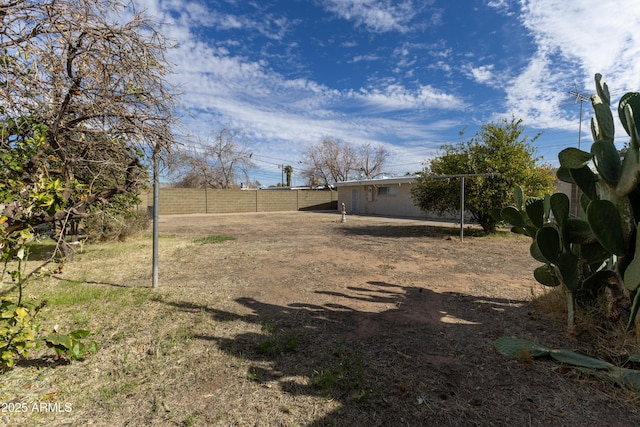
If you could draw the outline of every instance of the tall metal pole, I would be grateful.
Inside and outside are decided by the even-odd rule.
[[[153,155],[153,228],[152,232],[153,236],[152,271],[152,288],[158,288],[158,230],[159,208],[159,177],[158,154],[156,149]]]
[[[581,132],[583,109],[583,102],[587,101],[590,99],[578,91],[577,84],[575,87],[575,91],[569,91],[569,95],[570,94],[576,97],[575,103],[580,102],[579,130],[578,139],[578,144],[577,148],[580,149],[581,147]],[[578,217],[580,210],[580,191],[576,184],[572,184],[572,195],[570,205],[574,214]]]
[[[585,95],[582,94],[578,91],[577,86],[577,84],[574,91],[569,91],[568,93],[576,97],[575,103],[579,102],[580,104],[579,130],[578,139],[578,149],[580,149],[581,143],[581,129],[583,110],[583,102],[587,101],[590,99]]]
[[[464,235],[464,221],[465,199],[465,177],[461,175],[461,181],[460,179],[461,184],[460,191],[461,189],[460,204],[460,240],[463,241]]]
[[[578,143],[578,147],[576,148],[580,149],[581,143],[581,129],[582,119],[583,103],[584,102],[580,101],[580,117],[579,128]]]
[[[460,205],[460,238],[463,242],[464,228],[464,223],[465,201],[465,177],[491,177],[498,176],[501,174],[493,172],[493,173],[466,174],[440,175],[431,176],[432,179],[442,179],[461,178]]]

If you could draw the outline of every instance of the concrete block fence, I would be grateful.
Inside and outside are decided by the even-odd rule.
[[[326,190],[258,190],[171,188],[161,188],[159,198],[159,215],[210,213],[274,212],[279,211],[322,210],[337,210],[337,192]],[[153,206],[153,192],[149,192],[141,195],[142,205],[146,205],[151,213]]]

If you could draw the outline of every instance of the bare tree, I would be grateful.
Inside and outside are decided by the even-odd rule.
[[[383,169],[390,153],[381,145],[373,146],[368,143],[359,147],[358,153],[359,155],[359,161],[361,165],[361,171],[366,178],[375,178],[383,173]]]
[[[372,178],[381,173],[389,153],[381,146],[373,147],[369,144],[358,146],[348,143],[339,139],[325,138],[322,142],[309,148],[305,154],[303,174],[309,185],[330,185],[336,182],[340,182],[358,178],[360,175]]]
[[[243,140],[240,131],[225,127],[218,131],[214,130],[209,138],[187,146],[177,151],[172,162],[172,173],[178,180],[178,185],[183,186],[201,188],[229,188],[236,183],[241,176],[248,183],[248,171],[256,165],[251,159],[252,155]]]
[[[165,78],[170,68],[164,56],[170,46],[143,15],[132,13],[132,5],[108,0],[49,0],[37,1],[5,0],[0,5],[0,148],[3,182],[19,182],[14,187],[3,187],[0,204],[6,234],[44,223],[85,217],[90,206],[108,201],[115,195],[137,191],[138,186],[148,179],[143,162],[145,155],[169,150],[174,143],[173,135],[175,95]]]
[[[321,183],[327,185],[334,183],[348,180],[350,175],[355,169],[357,161],[356,151],[352,145],[339,139],[325,138],[320,144],[312,146],[306,151],[304,162],[305,168],[303,173],[307,180],[311,184],[316,184]]]

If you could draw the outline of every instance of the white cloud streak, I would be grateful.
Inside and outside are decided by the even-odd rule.
[[[319,141],[325,136],[335,136],[355,143],[376,142],[385,144],[390,151],[402,150],[385,142],[390,136],[413,143],[424,141],[425,136],[437,137],[435,131],[443,122],[433,125],[415,124],[401,118],[375,118],[376,113],[402,110],[457,109],[464,108],[464,102],[455,96],[428,85],[410,89],[398,83],[358,90],[337,90],[304,78],[287,78],[271,69],[269,64],[259,59],[230,55],[225,47],[205,42],[198,36],[198,27],[205,25],[228,29],[255,29],[258,25],[246,18],[218,14],[202,9],[201,5],[176,0],[159,3],[147,0],[145,4],[165,25],[162,30],[178,43],[178,48],[170,52],[169,60],[176,65],[174,80],[184,94],[183,101],[193,118],[186,118],[192,134],[206,135],[218,121],[238,127],[251,136],[255,150],[265,149],[273,156],[300,158],[306,147]],[[376,31],[402,31],[414,15],[409,1],[392,7],[390,2],[366,2],[333,1],[331,8],[359,24]],[[354,62],[376,60],[375,56],[355,56]],[[414,157],[404,159],[415,164],[408,169],[416,169],[421,160]],[[345,107],[353,112],[347,115],[344,111]]]
[[[168,57],[176,66],[173,78],[184,93],[184,103],[196,118],[189,122],[194,132],[208,132],[217,121],[234,124],[253,135],[257,151],[262,147],[285,158],[298,157],[306,147],[329,135],[355,142],[381,142],[400,156],[405,156],[409,148],[398,148],[395,143],[411,147],[422,146],[429,150],[443,142],[442,132],[460,129],[476,115],[492,114],[491,120],[513,115],[524,120],[528,128],[569,130],[576,128],[575,111],[568,111],[567,106],[574,83],[587,92],[593,92],[593,74],[600,71],[609,83],[614,98],[629,90],[640,90],[640,35],[640,2],[633,0],[610,0],[605,6],[598,0],[572,2],[565,0],[492,0],[487,5],[520,24],[530,39],[533,52],[526,51],[530,58],[518,66],[485,57],[472,64],[473,56],[465,56],[437,40],[424,41],[423,46],[434,60],[428,64],[416,63],[412,43],[400,42],[387,58],[378,51],[354,50],[347,63],[361,67],[392,61],[389,74],[370,74],[375,83],[367,86],[338,89],[312,79],[302,72],[296,77],[285,76],[255,52],[243,51],[242,38],[233,38],[234,32],[261,34],[271,42],[285,44],[286,36],[300,23],[284,17],[266,14],[259,19],[246,15],[225,14],[207,7],[207,3],[178,0],[136,0],[165,23],[162,31],[180,45]],[[376,35],[388,33],[403,36],[425,26],[415,18],[432,2],[377,0],[318,0],[325,10],[356,27]],[[444,87],[459,88],[459,77],[465,77],[468,84],[492,90],[489,112],[474,110],[474,102]],[[444,73],[449,81],[420,82],[420,66],[431,71]],[[202,37],[203,27],[228,31],[229,39],[205,41]],[[358,39],[342,42],[342,46],[361,47]],[[447,112],[451,120],[437,120],[435,112]]]
[[[417,5],[411,0],[400,1],[402,2],[387,0],[324,0],[324,7],[341,18],[352,21],[358,26],[362,26],[371,31],[380,33],[392,31],[407,32],[411,21],[415,16],[417,11]]]
[[[611,0],[605,4],[598,0],[583,0],[576,2],[561,0],[520,0],[521,9],[520,18],[522,25],[528,30],[534,41],[536,49],[527,66],[512,79],[507,89],[507,109],[524,118],[527,123],[538,123],[544,127],[570,128],[575,122],[567,122],[567,114],[560,110],[559,105],[567,102],[567,91],[572,90],[575,83],[588,94],[595,91],[593,77],[597,72],[602,73],[610,85],[613,99],[627,91],[640,89],[640,64],[637,60],[640,54],[640,2],[633,0]],[[505,1],[494,2],[496,7],[505,7]]]

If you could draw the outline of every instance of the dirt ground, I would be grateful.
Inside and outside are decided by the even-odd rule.
[[[502,336],[530,339],[551,347],[580,350],[619,364],[620,340],[603,345],[599,326],[579,322],[577,337],[567,337],[561,299],[546,296],[531,275],[537,264],[529,255],[530,239],[508,233],[497,236],[482,236],[479,230],[466,230],[462,243],[455,224],[436,224],[423,221],[349,216],[344,224],[336,213],[293,212],[260,214],[160,216],[160,251],[159,288],[150,290],[150,234],[119,243],[88,245],[62,273],[39,285],[38,294],[57,302],[43,317],[43,323],[74,323],[92,330],[100,350],[79,363],[59,364],[37,353],[0,378],[0,402],[63,402],[71,411],[58,413],[0,413],[0,425],[23,426],[353,426],[640,426],[640,400],[638,394],[549,360],[510,360],[495,352],[493,343]],[[210,244],[200,239],[210,236],[228,236],[234,239]]]
[[[342,224],[340,215],[324,213],[265,214],[161,217],[161,236],[233,236],[236,240],[205,246],[211,276],[205,286],[180,279],[180,274],[188,274],[200,255],[192,251],[179,257],[182,271],[164,272],[180,288],[177,294],[189,293],[188,302],[175,305],[186,312],[205,311],[212,319],[232,324],[239,321],[261,326],[258,332],[216,333],[195,338],[229,355],[242,358],[252,385],[250,393],[228,384],[224,375],[196,378],[191,389],[217,396],[217,419],[204,411],[196,418],[203,424],[229,425],[394,426],[487,425],[542,426],[628,426],[640,424],[640,406],[635,394],[548,361],[523,362],[505,359],[493,349],[493,342],[504,335],[531,339],[551,347],[595,351],[590,337],[567,338],[562,317],[549,317],[545,306],[531,300],[543,291],[531,275],[537,264],[528,254],[530,239],[510,234],[497,239],[469,229],[462,243],[456,225],[431,224],[423,221],[351,216]]]

